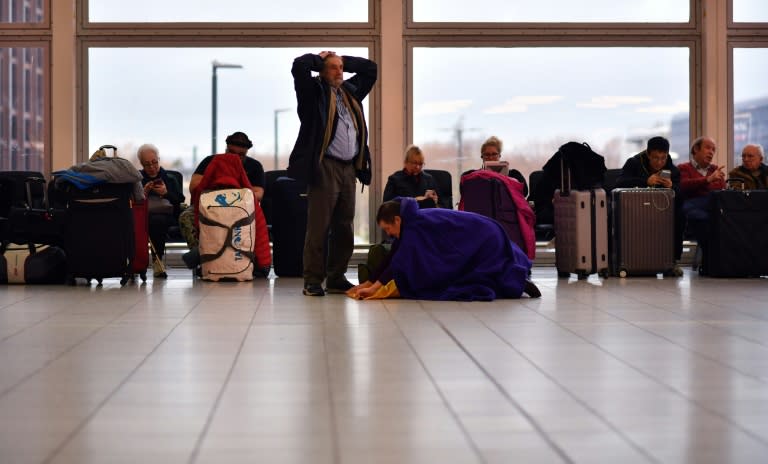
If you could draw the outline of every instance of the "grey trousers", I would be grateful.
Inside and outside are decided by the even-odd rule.
[[[335,283],[343,280],[354,248],[353,222],[355,211],[355,186],[356,180],[354,166],[324,157],[318,170],[318,176],[308,190],[308,208],[307,227],[303,255],[303,276],[306,284],[321,284],[326,277],[328,281]]]

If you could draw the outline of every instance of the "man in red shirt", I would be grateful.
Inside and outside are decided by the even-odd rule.
[[[698,138],[692,143],[690,153],[690,161],[678,165],[681,174],[680,191],[683,198],[683,205],[682,210],[688,222],[688,226],[696,238],[699,246],[705,246],[707,237],[706,231],[709,216],[707,207],[708,195],[711,191],[721,190],[726,188],[724,166],[718,166],[712,163],[716,150],[716,143],[712,138],[704,136]]]

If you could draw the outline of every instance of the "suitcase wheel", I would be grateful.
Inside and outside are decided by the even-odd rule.
[[[628,274],[626,269],[620,269],[618,275],[618,276],[622,278],[626,278]]]
[[[558,277],[561,278],[569,278],[570,276],[570,272],[558,271]]]
[[[603,278],[607,278],[609,277],[609,273],[607,269],[603,269],[598,272],[598,275]]]

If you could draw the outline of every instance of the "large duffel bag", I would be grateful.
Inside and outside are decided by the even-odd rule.
[[[215,281],[224,280],[246,281],[253,280],[254,260],[254,246],[256,235],[254,223],[256,207],[254,195],[249,188],[241,189],[224,189],[205,192],[201,194],[199,202],[199,216],[200,228],[199,249],[201,257],[203,279]]]
[[[27,244],[20,245],[15,243],[3,242],[0,246],[0,284],[63,284],[66,280],[66,258],[62,249],[56,246]]]

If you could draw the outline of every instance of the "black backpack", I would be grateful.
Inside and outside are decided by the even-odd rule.
[[[604,157],[594,152],[587,143],[569,142],[560,147],[543,168],[548,178],[558,183],[563,179],[561,169],[567,169],[570,173],[570,189],[579,190],[585,190],[602,187],[606,170]]]

